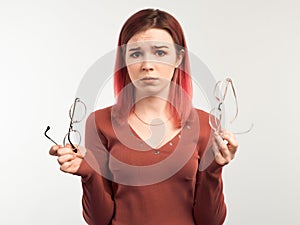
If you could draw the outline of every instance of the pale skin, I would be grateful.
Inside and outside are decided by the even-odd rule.
[[[158,148],[173,138],[181,129],[175,127],[169,119],[170,115],[167,110],[167,101],[162,98],[167,96],[169,85],[174,73],[175,68],[181,63],[182,58],[182,54],[176,54],[173,40],[170,34],[164,30],[160,29],[148,29],[148,30],[135,34],[128,42],[126,50],[126,59],[127,67],[130,78],[134,85],[135,89],[135,96],[140,100],[136,102],[134,110],[136,114],[140,116],[143,121],[150,123],[153,119],[158,118],[164,122],[164,127],[166,131],[163,140],[157,142],[153,141],[150,143],[156,143],[154,147]],[[234,134],[226,130],[222,130],[221,132],[215,133],[212,145],[216,163],[220,165],[228,164],[235,156],[238,147],[238,143]],[[79,148],[77,153],[74,153],[70,145],[63,146],[57,145],[53,145],[49,151],[50,155],[57,156],[57,160],[60,166],[61,171],[72,174],[77,172],[84,157]],[[128,119],[128,123],[143,140],[151,139],[151,130],[148,125],[141,122],[135,115],[131,114]],[[161,59],[164,63],[159,62],[155,59]]]

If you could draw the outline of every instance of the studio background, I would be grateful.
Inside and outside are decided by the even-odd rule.
[[[131,14],[143,8],[157,8],[168,11],[177,18],[183,27],[189,49],[203,61],[218,80],[229,76],[234,80],[238,94],[240,113],[239,120],[240,124],[254,123],[254,129],[248,134],[238,136],[240,146],[236,157],[232,163],[224,168],[224,189],[228,210],[226,225],[299,224],[300,174],[298,163],[300,157],[299,144],[299,104],[300,12],[300,2],[295,0],[240,1],[236,0],[220,1],[160,1],[156,0],[106,1],[53,0],[37,1],[8,1],[0,0],[0,89],[1,147],[0,168],[1,172],[0,213],[0,224],[22,224],[39,225],[67,224],[80,225],[85,224],[81,210],[81,185],[79,177],[60,172],[56,159],[47,155],[51,144],[43,135],[46,126],[51,125],[51,136],[56,140],[62,140],[69,124],[68,111],[82,77],[95,61],[116,47],[118,35],[122,25]],[[104,95],[113,102],[112,88],[107,86]]]

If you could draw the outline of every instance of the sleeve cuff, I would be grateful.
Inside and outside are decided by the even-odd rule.
[[[82,162],[83,163],[81,163],[79,168],[78,169],[74,174],[75,175],[81,176],[82,178],[82,182],[86,183],[92,176],[95,172],[92,168],[87,162],[84,158]]]
[[[214,173],[218,174],[222,172],[222,168],[227,164],[222,165],[218,164],[214,159],[211,164],[210,164],[206,170],[207,172]]]

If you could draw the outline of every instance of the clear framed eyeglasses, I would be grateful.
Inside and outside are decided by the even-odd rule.
[[[86,105],[78,98],[76,98],[70,108],[69,113],[70,121],[69,128],[67,133],[64,137],[63,139],[63,143],[64,147],[68,142],[72,147],[73,150],[76,154],[77,150],[77,149],[81,142],[81,135],[79,131],[74,129],[73,126],[75,123],[79,123],[80,122],[85,118],[87,110]],[[55,144],[58,145],[54,140],[47,135],[47,133],[50,129],[50,126],[47,126],[46,131],[45,129],[44,135]]]
[[[233,117],[230,121],[230,123],[233,123],[236,119],[238,115],[238,105],[236,92],[231,78],[227,78],[225,79],[217,82],[214,88],[214,95],[217,101],[218,106],[211,109],[209,116],[209,123],[212,129],[216,132],[220,133],[222,130],[223,115],[222,110],[222,105],[223,105],[228,92],[229,87],[231,87],[232,93],[234,98],[235,106],[235,112]],[[252,123],[249,129],[239,132],[234,132],[234,134],[243,134],[247,133],[251,131],[253,127],[253,123]]]

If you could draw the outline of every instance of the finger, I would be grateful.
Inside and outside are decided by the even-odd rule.
[[[72,145],[68,143],[65,145],[65,147],[70,148],[72,148]]]
[[[236,141],[236,136],[231,132],[227,130],[223,130],[220,135],[221,135],[224,140],[224,138]]]
[[[80,146],[78,146],[77,149],[77,153],[74,154],[79,158],[83,159],[85,154],[85,150],[86,151],[84,147]]]
[[[228,157],[226,156],[230,155],[230,153],[228,149],[227,145],[224,141],[224,140],[219,134],[215,133],[215,141],[218,146],[219,151],[221,152],[224,157]]]
[[[219,149],[219,145],[218,145],[215,140],[212,144],[212,148],[215,160],[218,164],[223,165],[227,163],[226,159],[223,156]]]
[[[71,147],[61,147],[63,148],[59,148],[57,151],[57,156],[60,156],[68,154],[74,154],[74,153]]]
[[[62,147],[64,146],[59,145],[55,145],[50,148],[49,153],[50,155],[57,156],[57,150]]]
[[[75,159],[75,155],[67,154],[65,155],[63,155],[57,158],[58,163],[61,165],[65,163],[65,162],[69,162]]]
[[[216,140],[215,139],[212,143],[212,149],[215,157],[216,156],[219,154],[221,154],[222,157],[222,155],[220,151],[220,147]]]
[[[70,143],[67,143],[65,146],[65,147],[70,148],[72,148],[73,152],[77,153],[78,149],[79,148],[75,145],[72,146]]]
[[[226,131],[221,134],[223,139],[227,141],[228,142],[227,145],[229,150],[233,153],[235,153],[238,147],[238,143],[236,139],[235,135],[228,131]]]
[[[70,162],[66,162],[64,163],[60,166],[60,170],[64,172],[70,172],[67,170],[71,167],[72,163]]]
[[[219,149],[217,144],[214,140],[212,143],[212,150],[214,154],[215,157],[218,153],[219,155]]]

